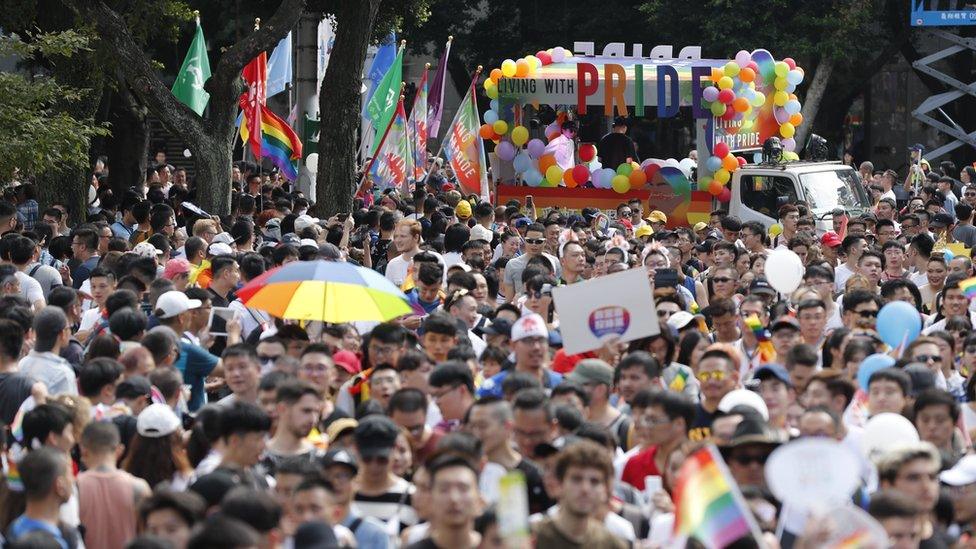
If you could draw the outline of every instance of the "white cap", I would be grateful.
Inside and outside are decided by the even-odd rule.
[[[745,389],[736,389],[726,394],[720,401],[717,409],[727,413],[733,408],[739,405],[744,405],[754,409],[760,414],[766,422],[769,418],[768,408],[760,395],[756,392]]]
[[[525,338],[534,337],[539,337],[548,338],[548,330],[542,317],[537,314],[533,313],[521,317],[513,324],[511,332],[511,341],[515,342]]]
[[[229,245],[234,244],[234,239],[228,232],[222,232],[213,237],[211,244],[216,243],[223,243]]]
[[[694,320],[695,316],[687,311],[678,311],[670,316],[667,322],[668,326],[676,330],[681,330]]]
[[[318,248],[319,246],[318,242],[313,239],[308,238],[304,238],[299,241],[299,246],[310,246]]]
[[[228,244],[221,242],[215,242],[210,245],[208,252],[211,256],[232,255],[234,254],[234,250]]]
[[[486,228],[483,225],[477,224],[470,230],[470,240],[483,240],[491,243],[493,237],[493,233],[490,229]]]
[[[178,429],[181,423],[179,418],[169,405],[159,403],[148,405],[138,416],[136,425],[138,434],[150,438],[160,438],[170,435]]]
[[[310,216],[306,214],[297,217],[294,221],[294,232],[299,235],[303,230],[307,228],[317,224],[319,221],[319,219]]]
[[[154,259],[163,252],[150,243],[148,242],[141,242],[134,246],[131,252],[141,257],[151,258]]]
[[[976,483],[976,455],[969,454],[963,457],[951,468],[940,473],[939,477],[940,481],[951,486],[958,487]]]
[[[158,298],[155,306],[156,316],[162,319],[171,318],[190,310],[198,308],[202,305],[202,301],[188,298],[184,292],[172,290],[164,293]]]

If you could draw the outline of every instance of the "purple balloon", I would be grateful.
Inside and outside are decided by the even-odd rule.
[[[498,144],[495,151],[499,158],[505,161],[511,161],[514,159],[516,152],[514,147],[509,141],[503,141]]]
[[[735,59],[736,63],[741,67],[746,67],[751,60],[751,53],[745,50],[741,50],[736,54]]]
[[[774,116],[778,124],[783,124],[789,121],[790,116],[783,107],[774,107]]]
[[[702,92],[702,96],[706,101],[713,102],[717,100],[719,94],[719,90],[713,86],[709,86],[704,88]]]
[[[796,143],[794,138],[786,138],[781,140],[781,143],[784,149],[784,150],[792,152],[795,151]]]
[[[527,145],[527,149],[529,154],[533,159],[537,159],[544,154],[545,149],[545,145],[540,139],[536,138],[529,141]]]

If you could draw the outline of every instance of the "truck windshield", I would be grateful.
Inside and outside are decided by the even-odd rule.
[[[846,210],[861,213],[869,208],[869,201],[866,193],[861,185],[859,177],[855,171],[848,169],[844,170],[830,170],[800,174],[800,182],[804,189],[804,193],[812,210],[819,213],[826,212],[838,207]]]

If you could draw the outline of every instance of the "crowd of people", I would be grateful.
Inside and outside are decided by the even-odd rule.
[[[71,225],[66,204],[38,204],[31,183],[20,185],[0,200],[0,421],[4,425],[0,528],[7,547],[112,548],[306,548],[683,547],[697,544],[676,532],[677,479],[686,458],[707,445],[717,447],[762,534],[737,541],[736,546],[820,547],[826,528],[813,514],[796,520],[770,491],[764,469],[771,453],[799,438],[833,439],[858,458],[860,484],[849,503],[867,511],[885,530],[892,548],[966,547],[976,527],[976,343],[974,310],[963,283],[975,275],[970,257],[948,251],[953,243],[973,244],[976,183],[971,169],[929,176],[916,194],[893,173],[861,166],[865,189],[881,188],[869,213],[834,212],[833,230],[820,234],[806,204],[786,204],[778,211],[781,235],[718,210],[694,227],[671,227],[666,214],[636,200],[620,204],[615,212],[540,210],[518,201],[495,205],[461,193],[437,161],[428,184],[406,197],[391,189],[357,198],[353,212],[322,220],[311,216],[309,200],[285,181],[244,164],[235,167],[231,216],[211,216],[194,205],[186,174],[157,158],[144,183],[117,196],[106,184],[107,164],[97,165],[85,223]],[[412,312],[396,319],[338,324],[285,320],[248,306],[234,292],[269,270],[295,261],[344,261],[377,271],[403,291]],[[660,334],[571,355],[564,348],[553,288],[646,267],[656,305]],[[874,327],[878,312],[887,302],[909,302],[925,321],[922,335],[899,349],[885,346]],[[878,454],[865,451],[861,436],[872,417],[898,413],[914,425],[918,436]],[[799,289],[780,295],[765,277],[766,257],[781,247],[797,253],[806,269]],[[859,365],[880,356],[888,364],[861,380]]]

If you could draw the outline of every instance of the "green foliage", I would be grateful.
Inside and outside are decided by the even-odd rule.
[[[0,89],[5,90],[0,96],[0,142],[5,143],[0,149],[0,180],[6,180],[18,172],[23,175],[34,176],[53,170],[68,168],[81,168],[87,166],[89,145],[92,137],[107,135],[108,129],[95,125],[92,119],[77,119],[66,112],[72,105],[85,100],[89,91],[64,85],[47,76],[31,76],[20,72],[12,73],[0,73]],[[27,60],[40,55],[63,59],[88,48],[87,38],[82,34],[69,31],[62,33],[32,35],[30,44],[16,37],[0,38],[0,54],[18,54]]]

